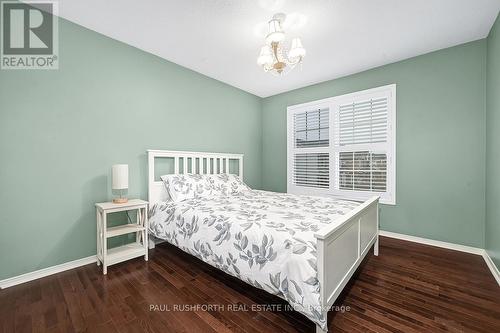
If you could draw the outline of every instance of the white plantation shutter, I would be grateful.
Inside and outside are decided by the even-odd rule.
[[[334,189],[342,193],[349,191],[353,193],[366,192],[375,192],[383,197],[387,193],[388,185],[387,165],[390,148],[388,145],[390,124],[389,123],[389,110],[390,96],[384,93],[344,99],[338,103],[335,109],[335,116],[334,125],[335,131],[334,144],[335,174]]]
[[[288,185],[290,193],[311,194],[326,194],[355,199],[363,200],[373,195],[380,195],[382,203],[395,204],[395,84],[365,91],[340,96],[288,108]]]
[[[330,110],[328,107],[307,108],[298,110],[292,114],[291,121],[291,133],[293,140],[290,147],[291,153],[290,169],[292,185],[296,188],[304,189],[304,191],[321,191],[328,190],[330,186]]]
[[[354,144],[368,143],[387,142],[387,136],[388,119],[387,108],[387,97],[372,99],[360,102],[356,102],[340,105],[338,113],[338,128],[339,128],[337,145],[342,146]]]
[[[329,188],[330,179],[329,174],[329,153],[298,153],[294,155],[294,173],[293,175],[296,186],[323,188]]]
[[[369,191],[376,192],[385,192],[387,188],[387,158],[386,154],[377,154],[367,151],[357,151],[355,152],[339,152],[338,157],[338,176],[336,179],[336,188],[343,190]]]

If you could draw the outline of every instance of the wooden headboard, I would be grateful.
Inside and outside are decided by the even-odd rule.
[[[168,200],[169,196],[163,183],[161,180],[155,180],[155,158],[168,158],[173,160],[173,170],[172,174],[185,174],[189,173],[200,174],[211,174],[230,173],[230,161],[237,161],[238,165],[237,169],[238,171],[237,175],[243,179],[243,154],[218,153],[200,152],[177,151],[155,150],[148,150],[148,198],[150,207],[156,203]]]

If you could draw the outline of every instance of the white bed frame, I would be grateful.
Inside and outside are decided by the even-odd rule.
[[[378,255],[379,241],[378,197],[375,196],[364,202],[359,206],[333,223],[314,234],[317,240],[317,256],[318,277],[321,287],[321,311],[326,319],[328,310],[334,303],[337,298],[373,245],[375,255]],[[243,178],[243,154],[234,154],[178,151],[148,150],[148,163],[149,167],[148,184],[148,197],[150,206],[169,198],[161,180],[155,180],[155,158],[172,158],[174,162],[174,174],[188,173],[209,174],[228,173],[230,160],[238,160],[238,175]],[[326,332],[317,325],[316,332]],[[158,240],[153,239],[149,243],[154,245]]]

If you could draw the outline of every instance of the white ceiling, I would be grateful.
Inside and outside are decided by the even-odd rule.
[[[264,97],[347,75],[440,49],[486,37],[500,9],[500,0],[253,0],[146,0],[59,0],[59,10],[60,16],[88,28],[259,96]],[[302,69],[297,68],[284,77],[276,77],[263,71],[256,64],[256,58],[264,39],[260,27],[276,12],[297,13],[308,19],[304,26],[291,26],[287,32],[290,37],[300,36],[307,51]]]

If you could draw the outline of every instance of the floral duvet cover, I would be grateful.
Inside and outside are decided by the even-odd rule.
[[[178,202],[166,202],[154,205],[150,210],[150,233],[158,238],[163,239],[209,264],[254,286],[284,299],[290,303],[296,311],[301,312],[322,328],[326,328],[326,320],[320,306],[320,286],[317,277],[317,260],[315,232],[357,207],[360,203],[356,202],[323,197],[303,196],[254,190],[248,190],[236,195],[205,197],[188,199]]]

